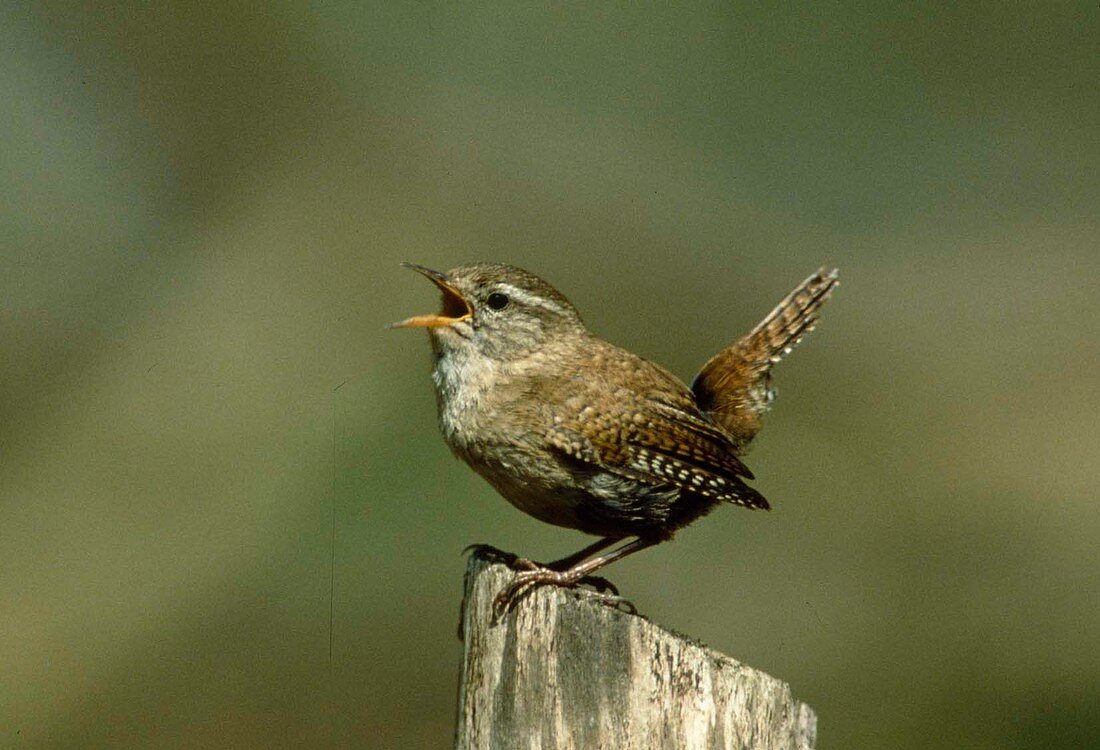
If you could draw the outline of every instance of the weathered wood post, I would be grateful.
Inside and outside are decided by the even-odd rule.
[[[785,683],[639,617],[620,612],[552,587],[541,587],[525,598],[495,626],[491,626],[492,599],[514,575],[506,566],[475,553],[468,562],[462,619],[464,657],[460,681],[455,747],[460,750],[537,748],[541,750],[636,749],[759,749],[812,750],[816,740],[816,716],[810,707],[795,700]]]

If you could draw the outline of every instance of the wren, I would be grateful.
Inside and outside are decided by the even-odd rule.
[[[751,509],[769,509],[767,500],[745,482],[754,476],[739,458],[757,432],[774,395],[770,383],[770,369],[815,327],[821,307],[838,284],[837,270],[820,270],[801,283],[755,328],[707,361],[689,388],[666,369],[592,335],[569,300],[547,282],[520,268],[498,263],[474,263],[440,273],[415,264],[402,264],[423,274],[443,292],[440,313],[412,317],[393,326],[427,328],[433,353],[433,375],[442,434],[452,451],[516,507],[541,521],[599,536],[599,540],[572,555],[546,565],[510,556],[516,577],[494,600],[496,617],[506,613],[521,595],[542,584],[577,588],[611,605],[632,607],[609,584],[591,575],[607,564],[671,538],[675,532],[725,502]],[[577,587],[591,582],[598,590]]]

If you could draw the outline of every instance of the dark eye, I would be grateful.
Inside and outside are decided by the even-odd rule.
[[[502,293],[496,292],[489,295],[487,299],[487,305],[494,310],[501,310],[508,306],[510,301],[508,296]]]

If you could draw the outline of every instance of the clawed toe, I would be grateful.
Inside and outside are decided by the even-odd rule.
[[[497,622],[512,609],[522,596],[542,584],[553,584],[563,586],[571,586],[573,582],[567,581],[565,574],[535,565],[530,560],[523,560],[529,567],[517,573],[512,582],[507,586],[495,597],[493,605],[493,623]]]
[[[616,586],[607,579],[600,576],[586,576],[577,583],[583,585],[590,586],[598,592],[603,593],[609,593],[617,596],[619,592]]]
[[[525,596],[538,587],[544,585],[552,585],[573,590],[584,597],[593,599],[606,606],[632,614],[637,614],[637,609],[630,601],[620,596],[617,588],[603,577],[589,576],[582,577],[568,571],[562,572],[543,567],[524,559],[515,560],[515,567],[525,566],[494,599],[492,624],[496,624]]]
[[[570,556],[546,565],[505,553],[486,545],[475,545],[472,549],[479,554],[492,555],[508,564],[516,573],[512,581],[493,598],[491,623],[495,624],[513,608],[520,599],[542,584],[572,589],[582,596],[595,599],[606,606],[635,615],[638,611],[632,603],[620,596],[617,587],[604,578],[590,574],[610,563],[667,539],[668,535],[658,536],[640,536],[610,552],[594,556],[599,551],[619,541],[623,537],[608,537]]]
[[[501,563],[516,571],[530,572],[547,569],[543,565],[526,558],[520,558],[516,554],[507,552],[488,544],[472,544],[463,549],[463,554],[480,556],[492,562]]]
[[[464,548],[462,552],[463,555],[480,556],[494,562],[499,562],[511,567],[515,565],[518,559],[517,555],[513,553],[507,552],[488,544],[471,544]]]

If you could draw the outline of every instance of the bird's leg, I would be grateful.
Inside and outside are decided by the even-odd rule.
[[[501,562],[517,570],[533,570],[539,568],[549,568],[554,570],[563,571],[594,554],[622,540],[625,536],[609,536],[599,540],[577,552],[555,561],[547,563],[539,563],[526,558],[521,558],[513,553],[507,552],[488,544],[471,544],[463,549],[462,554],[477,554],[495,562]]]
[[[546,564],[544,567],[559,571],[563,571],[570,568],[594,554],[601,551],[625,538],[624,536],[610,536],[603,538],[575,553],[555,561]]]
[[[585,560],[594,554],[622,540],[624,536],[609,536],[599,540],[575,553],[555,561],[543,564],[524,558],[514,558],[509,564],[514,570],[531,571],[546,568],[557,571],[564,571]],[[601,576],[586,576],[578,583],[591,586],[600,592],[610,592],[617,595],[618,591],[614,584]]]
[[[622,536],[612,536],[601,539],[577,552],[553,562],[542,564],[526,558],[521,558],[513,553],[507,552],[488,544],[470,544],[461,553],[479,555],[493,562],[498,562],[518,571],[531,571],[546,568],[559,571],[563,571],[594,554],[622,540]],[[598,590],[618,594],[617,588],[609,581],[599,576],[588,576],[578,583],[592,586]]]
[[[521,558],[513,553],[507,552],[488,544],[469,544],[462,553],[479,555],[493,562],[499,562],[517,571],[535,571],[546,569],[562,572],[567,570],[596,553],[622,540],[624,536],[608,536],[589,545],[577,552],[555,561],[543,564],[526,558]],[[602,576],[585,576],[576,584],[591,586],[599,592],[609,592],[615,596],[619,593],[616,586]]]
[[[555,570],[549,567],[536,567],[518,572],[513,582],[500,592],[494,600],[494,622],[508,612],[522,596],[541,585],[553,585],[566,588],[574,588],[591,573],[617,560],[663,541],[667,537],[661,536],[644,536],[636,539],[608,553],[574,565],[563,571]],[[587,592],[587,595],[597,598],[603,603],[615,607],[625,607],[633,613],[637,613],[635,607],[628,601],[616,595],[597,592]]]

